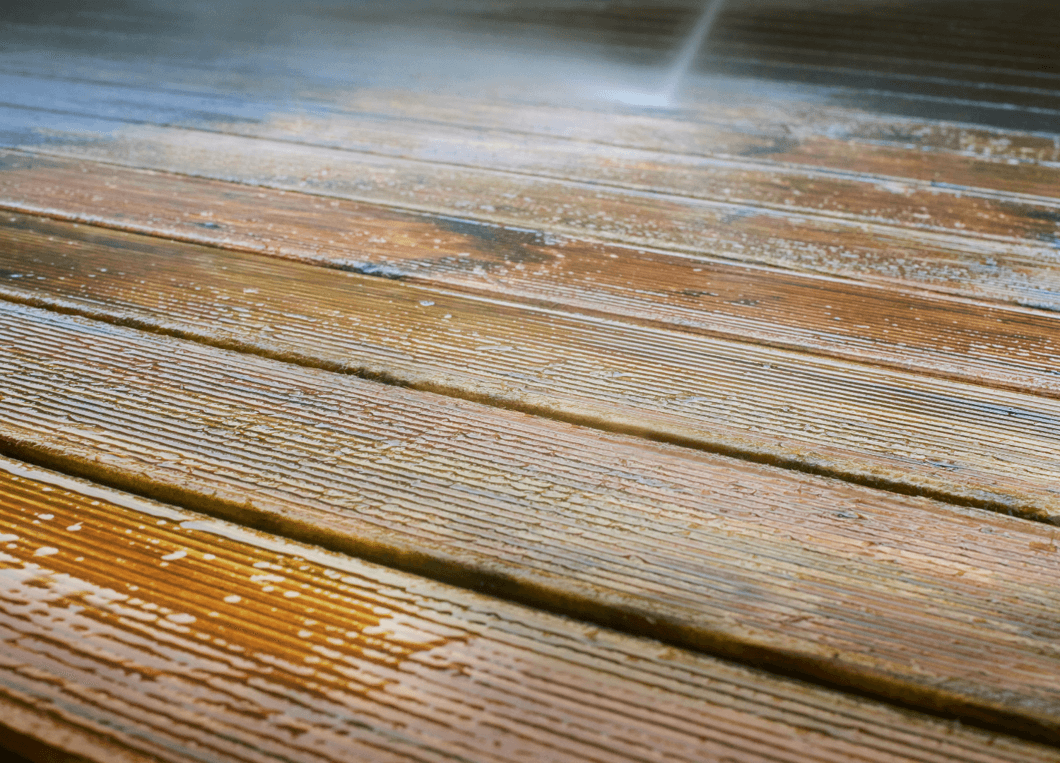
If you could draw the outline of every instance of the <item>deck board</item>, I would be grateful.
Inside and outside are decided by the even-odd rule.
[[[1059,562],[1051,526],[748,463],[581,428],[460,401],[28,308],[1,305],[5,374],[0,422],[5,452],[391,565],[658,638],[973,719],[1056,739],[1060,709],[1054,607]]]
[[[999,240],[952,231],[921,230],[889,222],[868,222],[821,214],[655,192],[392,157],[317,146],[79,116],[0,106],[0,117],[7,126],[0,145],[45,154],[228,181],[532,229],[571,236],[784,267],[792,269],[1013,301],[1030,306],[1057,307],[1054,236],[1058,224],[1053,204],[1039,213],[1033,237]],[[6,206],[30,201],[6,198]],[[971,228],[977,220],[973,217],[963,224]]]
[[[913,3],[732,0],[721,11],[677,88],[661,99],[666,69],[703,3],[468,0],[368,3],[250,0],[173,4],[56,1],[15,5],[0,20],[0,454],[0,746],[45,761],[583,760],[587,761],[1060,760],[1059,566],[1060,383],[1060,55],[1048,36],[1060,26],[1044,0]]]
[[[59,159],[6,154],[0,178],[0,205],[188,241],[496,296],[584,313],[619,316],[624,320],[764,344],[1051,396],[1056,394],[1056,317],[1051,312],[1012,308],[1005,305],[867,283],[736,264],[712,258],[695,258],[562,238],[552,239],[544,232],[497,228],[468,221],[401,213],[386,208],[182,177]],[[1034,295],[1046,307],[1057,299],[1047,285]],[[0,218],[7,231],[24,227],[18,214]],[[6,232],[12,251],[25,252],[16,232]],[[1013,279],[1029,286],[1029,271]]]
[[[1060,169],[1043,164],[1036,173],[1021,172],[1020,178],[1040,177],[1039,194],[1006,192],[991,181],[995,172],[970,173],[966,183],[940,182],[934,155],[918,156],[919,174],[929,173],[932,179],[924,181],[902,175],[905,165],[891,166],[884,175],[872,172],[870,167],[823,171],[766,157],[698,156],[657,149],[649,151],[593,141],[570,141],[524,131],[490,130],[419,121],[387,119],[372,115],[271,111],[252,119],[255,110],[245,104],[174,93],[108,87],[0,74],[5,105],[62,112],[71,116],[116,119],[131,125],[146,123],[329,148],[488,171],[492,175],[522,175],[761,208],[813,214],[861,222],[964,235],[972,226],[976,237],[1010,243],[1057,238],[1060,213]],[[513,179],[497,178],[498,195],[504,196]]]
[[[81,231],[56,222],[25,240],[0,237],[1,294],[27,303],[48,306],[308,365],[337,370],[575,422],[794,467],[909,492],[933,495],[1060,523],[1060,500],[1053,480],[1060,448],[1060,401],[983,387],[983,377],[972,385],[735,342],[488,299],[258,257],[114,234],[103,247],[70,245]],[[983,345],[998,344],[993,334],[963,327]],[[1049,359],[1042,358],[1039,378],[1052,383]],[[927,334],[941,321],[956,320],[939,308]],[[1003,357],[1024,350],[1017,344],[996,352]],[[837,297],[822,283],[821,300]]]
[[[27,725],[46,710],[67,749],[114,760],[235,761],[417,760],[700,761],[711,759],[797,761],[1056,761],[1056,750],[934,720],[549,615],[4,460],[0,462],[0,515],[4,529],[0,559],[1,727]]]

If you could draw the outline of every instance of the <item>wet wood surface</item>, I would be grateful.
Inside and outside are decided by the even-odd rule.
[[[825,355],[1050,396],[1056,396],[1057,321],[1053,313],[844,279],[829,279],[784,270],[740,265],[714,258],[689,258],[657,250],[641,250],[557,236],[547,231],[503,228],[469,219],[410,214],[381,207],[60,159],[1,152],[0,199],[13,208],[231,249],[249,251],[371,275],[437,285],[582,313],[619,317],[636,322]],[[22,233],[5,233],[13,252],[24,261],[28,250],[16,240]],[[0,216],[6,229],[24,227],[18,215]],[[1040,295],[1047,304],[1053,299],[1044,287]]]
[[[678,332],[483,298],[472,298],[449,291],[125,234],[110,234],[22,217],[8,217],[0,232],[0,292],[9,298],[313,366],[337,370],[593,426],[771,462],[910,492],[923,493],[1060,523],[1060,501],[1054,485],[1060,401],[1048,399]],[[959,329],[1002,357],[1017,355],[1024,346],[983,329],[1010,316],[999,310]],[[917,326],[918,312],[930,317],[924,333],[939,341],[933,328],[954,314],[929,302],[907,306]],[[1052,362],[1043,357],[1039,379],[1052,385]],[[1043,328],[1055,330],[1056,321],[1041,321]],[[886,314],[876,325],[893,325]],[[961,355],[950,350],[948,363]]]
[[[114,6],[93,2],[20,5],[0,19],[0,451],[18,460],[0,462],[0,709],[6,745],[37,761],[202,760],[1056,760],[1060,741],[1057,566],[1060,270],[1060,55],[1045,40],[1056,25],[1045,3],[822,3],[806,0],[729,2],[666,108],[645,103],[700,8],[678,3],[453,3],[284,5],[276,0],[165,8],[133,0]]]
[[[1059,559],[1051,526],[671,447],[233,352],[31,308],[0,304],[5,389],[0,405],[3,446],[8,453],[398,567],[631,631],[935,709],[1056,738],[1060,703],[1053,611]]]
[[[66,751],[113,755],[112,760],[386,760],[549,761],[752,760],[805,761],[1056,761],[1057,750],[923,718],[872,703],[546,614],[37,469],[4,460],[0,462],[0,640],[4,644],[0,680],[1,728],[47,713],[67,730]]]
[[[420,162],[475,168],[488,172],[501,202],[483,200],[517,215],[510,193],[519,194],[516,175],[648,192],[665,197],[684,197],[746,207],[744,217],[754,210],[809,213],[852,221],[968,235],[968,219],[975,219],[974,236],[1008,243],[1056,237],[1060,206],[1056,191],[1060,171],[1047,165],[1018,175],[1024,183],[1040,181],[1013,194],[994,185],[982,189],[983,174],[970,171],[964,177],[942,171],[925,180],[901,174],[903,167],[884,162],[887,173],[874,172],[863,164],[859,169],[797,165],[784,150],[785,146],[745,139],[746,146],[726,146],[739,136],[719,136],[710,153],[690,154],[654,145],[648,150],[593,140],[573,140],[517,129],[516,115],[508,115],[507,130],[427,122],[422,109],[416,121],[368,113],[273,113],[261,119],[245,119],[246,104],[235,110],[229,101],[169,93],[162,103],[153,91],[0,75],[0,87],[6,91],[5,105],[69,112],[75,130],[79,117],[118,119],[134,132],[136,124],[156,124],[393,157]],[[623,235],[609,215],[581,225],[596,225],[596,236]],[[4,121],[18,125],[18,113],[8,113]],[[933,163],[920,161],[921,172]],[[119,139],[115,152],[125,150]]]
[[[47,112],[0,107],[0,117],[11,129],[0,145],[38,152],[352,200],[450,216],[457,215],[492,223],[641,246],[669,249],[688,255],[709,255],[806,271],[900,284],[1055,308],[1051,295],[1057,293],[1053,263],[1057,212],[1052,202],[1025,215],[1027,231],[1004,226],[1001,238],[907,227],[899,221],[866,221],[791,209],[623,188],[618,186],[398,158],[387,155],[286,142],[257,140],[231,134],[173,128],[74,115],[57,120]],[[37,134],[47,124],[47,136]]]

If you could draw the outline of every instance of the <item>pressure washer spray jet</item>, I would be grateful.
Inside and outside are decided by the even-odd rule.
[[[668,69],[665,79],[657,90],[649,91],[612,90],[607,94],[613,99],[627,104],[652,108],[671,108],[675,101],[680,85],[691,70],[697,55],[709,36],[712,28],[726,0],[708,0],[695,25],[688,35]]]

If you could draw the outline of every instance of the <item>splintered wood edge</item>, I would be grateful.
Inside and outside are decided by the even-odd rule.
[[[676,652],[642,639],[588,629],[584,625],[436,583],[416,582],[415,577],[283,539],[276,538],[50,471],[0,458],[0,482],[36,491],[43,511],[63,511],[78,517],[77,504],[85,505],[85,522],[98,525],[110,516],[114,535],[137,516],[171,522],[176,526],[208,534],[205,542],[200,538],[189,553],[196,559],[218,539],[235,542],[242,547],[235,565],[255,573],[275,567],[264,559],[271,553],[303,560],[316,567],[346,571],[369,580],[384,575],[383,587],[413,585],[423,596],[461,603],[462,607],[480,608],[520,626],[522,649],[530,637],[540,654],[561,656],[564,641],[576,640],[579,652],[607,658],[608,649],[632,656],[634,670],[611,667],[619,686],[628,679],[636,687],[638,674],[646,691],[659,693],[656,701],[667,702],[666,695],[680,685],[684,706],[697,701],[695,717],[706,718],[726,696],[734,697],[733,707],[723,710],[756,719],[762,739],[795,735],[801,743],[787,750],[794,760],[815,760],[840,755],[844,759],[933,760],[1060,760],[1059,751],[910,713],[693,654]],[[159,760],[73,722],[76,712],[60,714],[0,694],[0,727],[12,733],[3,743],[34,761],[144,763]],[[716,720],[711,743],[724,745],[726,733],[753,760],[765,751],[754,753],[737,725],[725,726],[720,737]],[[107,566],[92,569],[91,575],[116,582],[151,584],[152,578],[131,577],[124,569]],[[42,540],[62,546],[72,538],[42,521],[36,532],[55,536]],[[490,640],[493,626],[480,624],[468,632]],[[175,542],[166,535],[152,553],[163,556]],[[180,648],[180,636],[169,632],[170,648]],[[495,643],[517,649],[510,635]],[[123,704],[136,706],[136,697],[123,696]],[[189,552],[182,548],[166,557],[182,557]],[[232,556],[232,549],[218,550],[223,559]],[[121,720],[105,727],[121,732]],[[65,553],[53,546],[42,545],[50,553]],[[591,655],[581,670],[593,670]],[[107,700],[93,711],[106,713]],[[152,532],[149,526],[140,532],[146,540]],[[251,570],[251,560],[266,552]],[[447,624],[460,630],[458,619]],[[48,556],[40,556],[46,568]],[[731,754],[744,760],[736,749]]]

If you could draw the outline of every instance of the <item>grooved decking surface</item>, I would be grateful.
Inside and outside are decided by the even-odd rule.
[[[0,631],[3,647],[0,700],[6,710],[49,712],[88,735],[118,734],[125,748],[153,760],[395,760],[690,760],[737,755],[771,760],[1002,761],[1056,760],[1052,750],[902,714],[877,703],[864,702],[564,619],[90,485],[0,461],[0,517],[25,529],[0,536]]]
[[[729,2],[671,109],[637,108],[620,99],[651,84],[697,8],[649,3],[421,4],[415,13],[332,2],[303,7],[232,5],[25,7],[0,23],[0,745],[42,762],[60,754],[91,761],[825,761],[1060,760],[1060,321],[1060,58],[1038,38],[1057,24],[1042,4]]]

